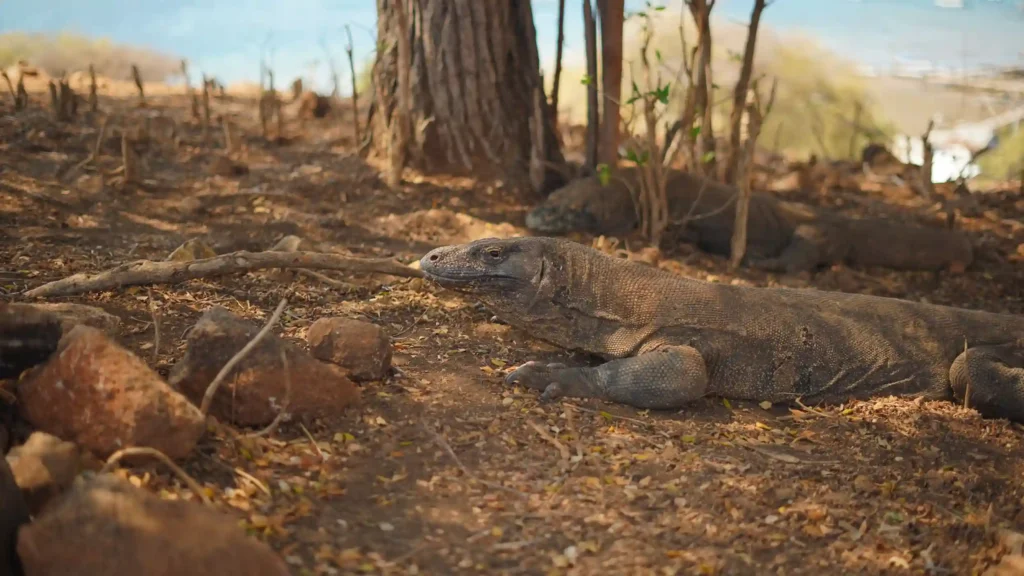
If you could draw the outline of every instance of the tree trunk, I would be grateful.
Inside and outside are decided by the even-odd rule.
[[[503,179],[514,187],[526,186],[545,193],[564,182],[561,168],[564,162],[551,121],[540,74],[532,12],[530,0],[490,0],[486,2],[467,0],[378,0],[378,47],[374,81],[379,98],[373,141],[375,157],[389,157],[390,133],[398,127],[398,17],[397,2],[402,2],[408,16],[407,36],[411,54],[409,71],[409,118],[408,165],[421,171]]]
[[[559,0],[558,20],[557,25],[558,29],[557,36],[556,58],[550,102],[553,128],[557,131],[559,119],[558,116],[559,104],[560,79],[562,70],[562,66],[564,38],[564,28],[565,0]]]
[[[598,148],[600,161],[613,167],[617,163],[620,131],[620,111],[623,53],[624,0],[598,0],[598,5],[601,23],[602,67],[602,87],[600,141]]]
[[[737,165],[740,161],[740,155],[744,152],[741,148],[741,127],[754,60],[758,27],[762,12],[766,5],[766,0],[755,0],[750,20],[741,70],[734,91],[730,122],[729,152],[723,167],[723,181],[731,184],[735,183]]]
[[[597,74],[596,27],[591,0],[583,0],[587,74],[590,79],[587,89],[587,122],[584,165],[583,170],[584,175],[593,173],[596,169],[598,153],[599,105],[597,86],[598,79]]]
[[[712,118],[713,86],[711,75],[712,40],[710,26],[710,13],[714,6],[715,0],[691,0],[688,5],[698,28],[698,53],[694,65],[696,73],[696,88],[694,100],[695,115],[702,118],[698,149],[695,170],[709,176],[714,174],[714,159],[712,155],[706,163],[703,158],[715,151],[715,141]]]

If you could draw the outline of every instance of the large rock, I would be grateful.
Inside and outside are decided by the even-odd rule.
[[[172,458],[182,458],[189,454],[204,432],[205,422],[200,411],[183,396],[172,389],[141,359],[112,341],[96,328],[78,325],[62,339],[55,355],[44,365],[27,374],[18,385],[17,392],[21,412],[24,418],[37,429],[75,443],[104,459],[121,448],[131,446],[148,446],[159,450]]]
[[[62,334],[60,319],[50,313],[31,307],[0,302],[0,379],[16,378],[25,370],[46,361],[56,350]]]
[[[23,445],[12,448],[6,457],[18,486],[21,490],[32,514],[37,515],[48,502],[70,487],[72,483],[87,461],[77,446],[44,432],[33,432]]]
[[[95,306],[64,302],[66,303],[14,303],[9,305],[12,309],[37,310],[44,313],[48,313],[58,318],[64,334],[68,333],[77,325],[86,325],[100,330],[113,337],[120,331],[121,319]]]
[[[20,527],[29,522],[30,513],[22,494],[15,480],[13,473],[5,460],[0,459],[0,575],[6,575],[19,576],[23,574],[21,565],[15,552],[17,534]]]
[[[349,371],[351,377],[357,381],[378,380],[384,377],[391,365],[392,349],[389,337],[382,328],[370,322],[338,317],[317,319],[307,331],[307,341],[313,356],[319,359],[337,364]]]
[[[287,576],[289,572],[283,560],[266,544],[246,535],[234,519],[193,502],[162,499],[110,474],[102,474],[75,483],[69,492],[58,500],[32,523],[21,530],[17,540],[17,548],[27,576],[103,576],[126,575],[166,576]]]
[[[215,396],[210,411],[219,419],[245,426],[258,426],[268,424],[284,409],[291,415],[301,420],[338,414],[346,407],[359,399],[359,390],[343,371],[337,367],[317,360],[300,348],[271,334],[267,334],[260,342],[228,375]],[[189,333],[185,356],[172,369],[169,381],[196,403],[200,404],[208,386],[225,364],[257,334],[261,328],[221,307],[214,307],[204,314]],[[282,351],[287,358],[288,374],[286,378],[281,358]],[[287,382],[291,383],[290,403],[285,407]]]

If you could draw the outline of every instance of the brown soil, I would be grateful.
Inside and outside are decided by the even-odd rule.
[[[417,573],[572,574],[668,574],[975,573],[997,561],[996,528],[1024,529],[1024,438],[1020,427],[945,403],[919,403],[889,398],[837,406],[800,408],[708,399],[679,412],[651,413],[594,401],[568,400],[541,406],[535,392],[503,386],[501,378],[511,367],[538,357],[582,361],[493,322],[487,312],[472,302],[414,279],[344,278],[354,286],[348,293],[291,273],[261,272],[153,288],[162,327],[156,369],[164,375],[183,352],[183,333],[214,303],[262,323],[283,295],[291,299],[279,333],[301,340],[312,321],[330,314],[368,319],[386,328],[395,343],[395,376],[364,385],[364,405],[307,429],[287,423],[268,440],[237,439],[219,428],[184,465],[226,513],[232,513],[284,555],[296,574]],[[87,156],[96,137],[94,122],[55,124],[38,93],[30,109],[14,115],[6,98],[0,110],[0,289],[15,301],[20,291],[76,272],[95,271],[137,258],[162,259],[187,238],[202,237],[218,251],[267,249],[285,234],[297,234],[319,249],[412,262],[431,247],[483,236],[522,233],[522,215],[531,200],[495,184],[406,175],[406,184],[393,192],[355,152],[346,108],[337,117],[289,123],[287,143],[265,142],[259,135],[253,99],[214,100],[215,112],[235,115],[248,173],[215,176],[214,155],[223,151],[222,132],[212,131],[213,152],[205,151],[185,98],[154,95],[143,110],[130,98],[100,102],[130,125],[147,113],[176,118],[185,141],[176,150],[157,141],[144,153],[143,185],[120,187],[99,175],[120,165],[119,134],[112,124],[99,161],[71,175],[66,171]],[[754,285],[780,284],[869,293],[1024,314],[1024,238],[1021,197],[1000,193],[984,195],[978,216],[960,221],[978,245],[978,263],[964,274],[900,273],[839,267],[799,278],[727,270],[724,261],[683,246],[665,253],[660,266],[692,277]],[[96,305],[122,318],[124,344],[152,362],[154,337],[145,287],[57,299]],[[132,468],[134,481],[170,498],[188,493],[162,469]],[[915,218],[877,193],[873,206]],[[801,195],[809,201],[839,204],[834,196]],[[864,203],[844,202],[840,210],[866,210]]]

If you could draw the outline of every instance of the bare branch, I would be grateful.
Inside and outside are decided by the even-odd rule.
[[[171,284],[199,278],[207,278],[271,268],[339,270],[354,273],[376,273],[404,277],[422,277],[423,272],[390,259],[366,259],[314,252],[257,252],[239,251],[209,258],[184,262],[141,260],[124,264],[94,275],[81,273],[45,284],[25,292],[27,297],[48,297],[65,296],[137,285]]]

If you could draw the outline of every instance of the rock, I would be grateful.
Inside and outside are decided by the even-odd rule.
[[[71,486],[73,481],[83,467],[84,461],[83,456],[76,445],[43,432],[33,432],[23,445],[14,447],[6,456],[6,460],[32,514],[37,515],[47,503]]]
[[[389,337],[380,327],[370,322],[338,317],[318,319],[309,327],[307,334],[307,339],[312,355],[321,360],[334,363],[348,370],[353,380],[359,381],[378,380],[384,377],[391,365],[392,349]]]
[[[266,336],[234,369],[223,382],[211,406],[211,412],[219,419],[244,426],[260,426],[270,423],[282,409],[286,396],[286,380],[291,382],[290,401],[286,409],[289,414],[303,420],[338,414],[346,407],[359,399],[359,390],[343,371],[336,366],[318,361],[303,350],[271,333]],[[185,356],[171,369],[170,382],[199,406],[209,384],[225,364],[257,334],[261,328],[221,307],[213,307],[203,315],[189,333]],[[285,378],[281,357],[283,351],[287,359],[289,378]]]
[[[214,257],[218,254],[200,239],[193,238],[186,241],[179,246],[168,255],[165,261],[174,261],[183,262]]]
[[[0,379],[16,378],[24,371],[49,359],[56,350],[62,334],[60,319],[50,313],[25,305],[0,303]]]
[[[51,314],[59,319],[64,334],[68,334],[75,325],[86,325],[100,330],[109,335],[114,336],[118,334],[121,324],[121,319],[95,306],[71,303],[36,303],[32,304],[19,303],[9,305],[15,308],[32,309]]]
[[[96,328],[78,325],[62,339],[55,355],[46,363],[25,376],[17,387],[18,404],[23,417],[37,429],[75,443],[104,459],[122,447],[147,446],[161,451],[171,458],[182,458],[189,454],[204,431],[205,422],[200,411],[183,396],[170,388],[144,361],[112,341]]]
[[[237,177],[245,175],[249,173],[249,168],[247,164],[233,160],[225,156],[217,155],[209,165],[209,170],[212,175],[226,177]]]
[[[15,552],[16,540],[19,528],[30,521],[30,512],[22,494],[18,487],[13,474],[5,459],[0,461],[0,505],[0,575],[23,575],[22,567]]]
[[[231,516],[221,514],[194,502],[162,499],[111,474],[103,474],[77,481],[68,493],[59,499],[32,523],[21,530],[17,539],[17,549],[28,576],[52,576],[73,574],[80,576],[146,575],[151,576],[287,576],[289,572],[283,560],[266,544],[246,535]]]

